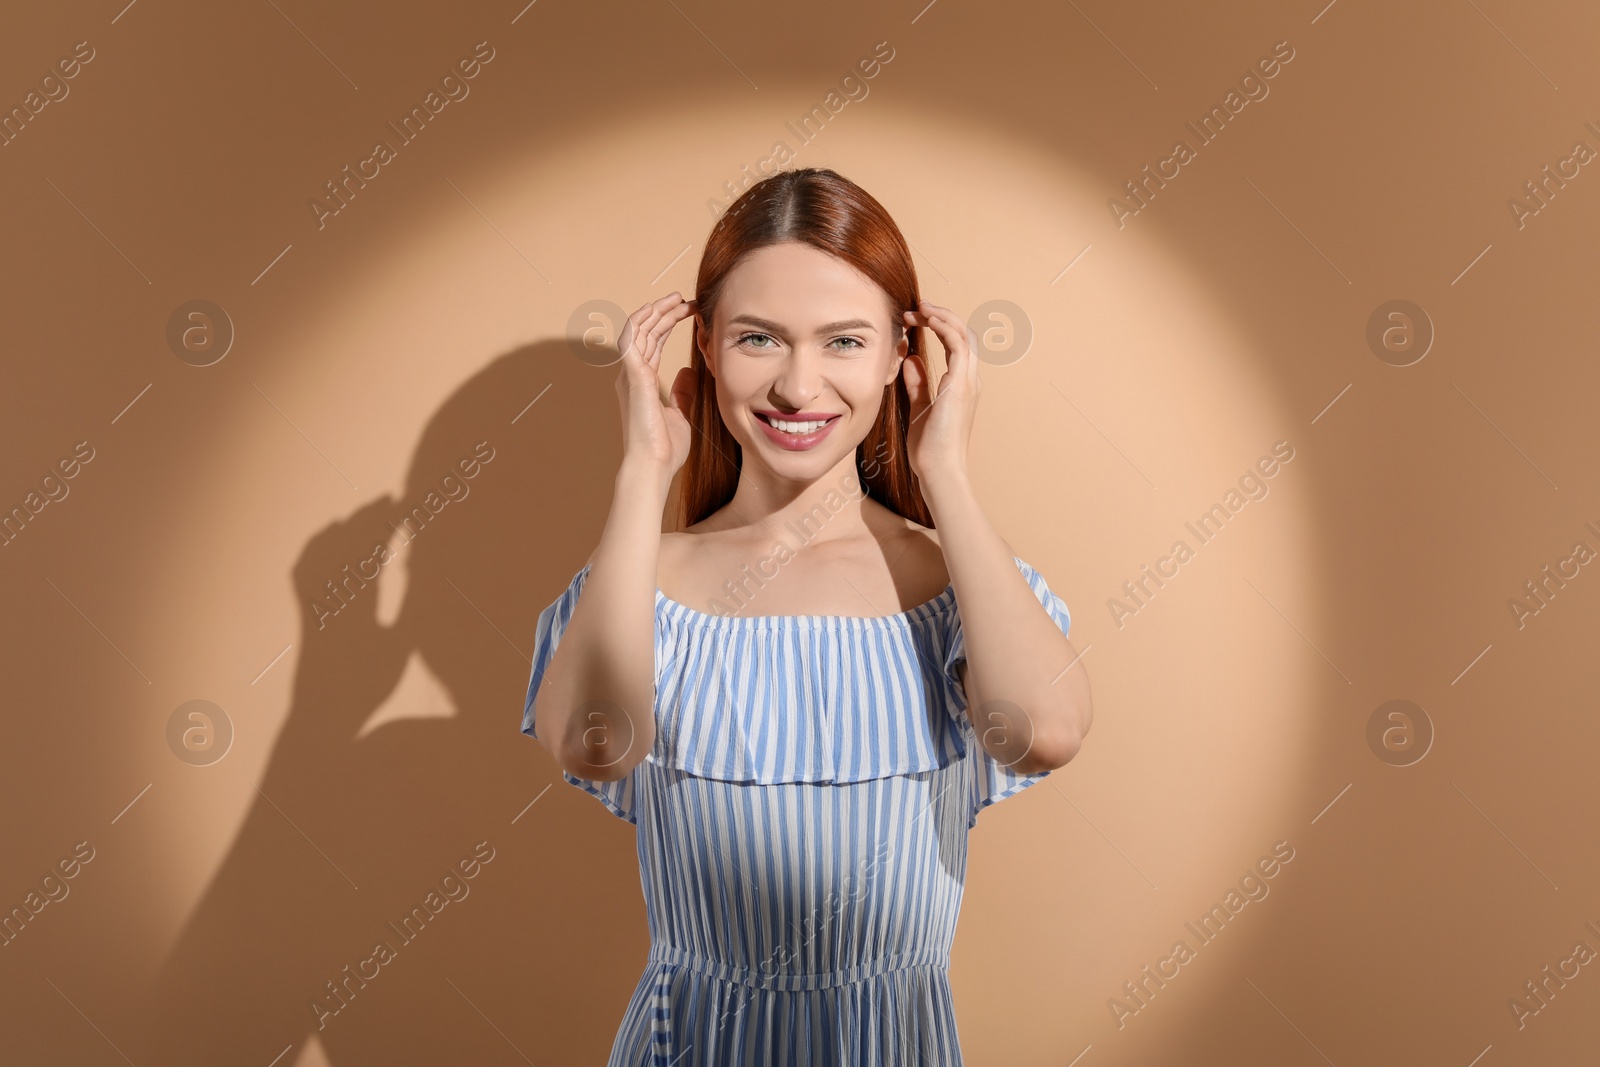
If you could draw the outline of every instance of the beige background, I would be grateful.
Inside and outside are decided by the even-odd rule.
[[[17,908],[79,841],[94,854],[0,954],[0,1031],[8,1063],[602,1063],[648,947],[630,828],[571,786],[519,727],[536,616],[580,567],[603,525],[620,444],[612,369],[583,362],[566,340],[574,309],[688,290],[722,185],[787,141],[795,165],[833,166],[883,200],[915,249],[924,294],[966,316],[991,299],[1015,304],[1035,334],[1022,359],[988,365],[972,467],[993,521],[1067,602],[1095,689],[1096,724],[1077,760],[978,820],[952,974],[965,1055],[974,1064],[1565,1064],[1600,1044],[1600,978],[1586,965],[1520,1027],[1507,1002],[1585,943],[1600,952],[1596,694],[1600,583],[1587,565],[1520,629],[1506,603],[1583,541],[1600,551],[1594,288],[1600,193],[1587,165],[1520,229],[1506,203],[1583,141],[1600,151],[1595,12],[1577,4],[1464,4],[976,5],[492,4],[323,7],[287,0],[235,8],[115,1],[70,11],[8,10],[0,40],[0,106],[12,108],[83,39],[95,56],[0,154],[7,227],[0,507],[20,506],[80,440],[95,455],[0,553],[6,691],[0,905]],[[483,840],[495,851],[470,889],[319,1032],[308,1002]],[[484,440],[495,456],[346,613],[303,633],[301,612]],[[482,40],[495,50],[469,87],[320,230],[308,204]],[[1282,40],[1295,50],[1268,87],[1121,229],[1106,206]],[[1269,887],[1121,1026],[1108,1003],[1179,939],[1281,840],[1295,850]],[[196,368],[167,347],[168,317],[195,297],[225,308],[238,334],[221,361]],[[1367,346],[1367,320],[1393,298],[1420,304],[1438,334],[1419,363],[1392,367]],[[1393,767],[1367,743],[1368,719],[1396,698],[1420,705],[1435,735],[1419,763]],[[221,760],[193,767],[168,747],[173,711],[197,698],[220,706],[235,734]],[[1295,455],[1209,545],[1184,530],[1280,440]],[[884,40],[894,57],[803,147],[790,128]],[[1108,603],[1181,538],[1197,552],[1120,627]]]

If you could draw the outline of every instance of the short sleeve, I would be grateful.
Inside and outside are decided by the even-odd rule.
[[[966,657],[963,627],[958,610],[950,614],[950,631],[947,636],[944,667],[951,684],[960,695],[959,706],[954,709],[968,742],[969,759],[972,765],[972,792],[970,798],[968,827],[973,826],[981,810],[1022,790],[1048,776],[1050,771],[1022,775],[999,762],[982,747],[966,709],[966,700],[956,668]],[[1070,631],[1071,618],[1067,605],[1049,587],[1042,575],[1020,558],[1012,557],[1043,608],[1064,635]]]
[[[534,710],[535,697],[555,651],[575,609],[589,570],[587,563],[574,577],[564,592],[540,613],[536,628],[531,675],[526,696],[521,732],[532,738],[537,738]],[[636,766],[626,777],[612,781],[599,781],[578,778],[563,770],[563,779],[598,798],[615,816],[637,825],[636,788],[639,771]]]

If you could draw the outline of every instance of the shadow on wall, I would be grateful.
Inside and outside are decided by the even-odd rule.
[[[309,540],[292,572],[301,623],[290,708],[240,833],[162,967],[152,992],[145,1063],[295,1065],[314,1037],[328,1063],[491,1063],[515,1057],[507,1042],[538,1062],[602,1062],[643,965],[648,942],[632,831],[584,795],[562,786],[559,770],[537,743],[519,733],[536,619],[579,569],[604,525],[620,451],[613,369],[586,365],[560,340],[528,345],[493,361],[449,398],[430,421],[414,453],[403,496],[371,499]],[[392,626],[380,621],[378,584],[399,581],[404,566],[404,596]],[[196,772],[229,774],[228,760]]]

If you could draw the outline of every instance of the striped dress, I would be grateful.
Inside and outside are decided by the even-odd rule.
[[[935,598],[905,612],[881,617],[711,615],[655,594],[656,739],[651,751],[620,781],[565,780],[598,798],[612,814],[634,824],[651,943],[646,967],[626,1008],[607,1067],[699,1067],[703,1065],[956,1065],[962,1062],[947,974],[964,883],[967,835],[981,810],[1046,776],[1014,774],[979,746],[955,668],[966,656],[953,584]],[[540,615],[521,732],[535,737],[534,696],[582,591],[588,565]],[[1046,612],[1064,634],[1071,624],[1067,607],[1030,565],[1012,557]]]

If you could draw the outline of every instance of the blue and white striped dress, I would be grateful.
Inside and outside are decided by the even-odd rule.
[[[617,1035],[607,1067],[730,1065],[956,1065],[962,1063],[948,977],[950,953],[964,886],[967,834],[981,810],[1049,774],[1019,775],[994,760],[978,743],[955,667],[966,655],[953,584],[932,600],[891,616],[715,616],[655,595],[656,740],[650,753],[621,781],[593,781],[562,775],[600,800],[615,815],[634,824],[651,942],[648,960]],[[521,732],[534,737],[533,697],[582,591],[588,565],[540,615]],[[1044,609],[1065,634],[1071,624],[1067,607],[1030,565],[1013,557]]]

